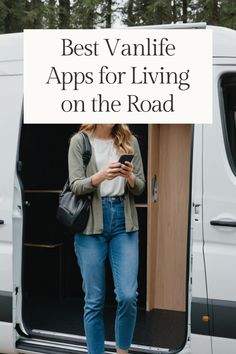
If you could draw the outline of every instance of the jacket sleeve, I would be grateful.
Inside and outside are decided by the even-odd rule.
[[[69,180],[69,184],[72,192],[78,195],[83,195],[92,192],[97,189],[97,186],[93,186],[91,180],[93,176],[85,177],[85,170],[82,157],[83,153],[83,139],[81,134],[77,133],[71,138],[68,153],[68,162]]]
[[[145,179],[143,170],[143,166],[142,159],[138,142],[136,138],[136,137],[133,136],[134,157],[132,161],[133,169],[133,173],[135,176],[135,183],[133,188],[130,186],[128,182],[127,181],[127,186],[130,192],[135,195],[137,196],[141,194],[144,190],[145,186]]]

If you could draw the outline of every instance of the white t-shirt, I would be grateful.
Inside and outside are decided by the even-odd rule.
[[[100,170],[110,163],[113,162],[117,162],[119,159],[119,155],[114,145],[113,139],[107,140],[98,139],[94,138],[91,138],[91,143],[94,149],[95,154],[95,158],[98,170]],[[125,178],[118,176],[111,180],[107,180],[103,181],[100,185],[100,190],[101,196],[114,196],[123,195],[124,193]]]

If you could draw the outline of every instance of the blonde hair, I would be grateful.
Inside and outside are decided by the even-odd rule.
[[[132,134],[127,124],[115,124],[112,129],[112,135],[114,142],[114,144],[118,152],[123,153],[131,154],[134,152],[132,144]],[[96,124],[82,124],[79,130],[80,132],[83,131],[87,132],[91,134],[91,136],[93,135],[96,129]]]

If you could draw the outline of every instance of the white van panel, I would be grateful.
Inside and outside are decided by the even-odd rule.
[[[203,159],[204,177],[203,181],[204,199],[203,203],[204,207],[203,213],[204,217],[204,237],[205,243],[204,250],[206,258],[206,263],[208,290],[208,295],[210,299],[221,299],[225,301],[236,301],[236,283],[234,280],[233,275],[236,268],[236,227],[216,226],[210,224],[210,220],[236,220],[236,177],[230,167],[225,147],[224,139],[221,120],[220,104],[214,104],[213,119],[214,125],[204,125],[204,144]],[[225,73],[236,71],[236,67],[230,66],[214,66],[214,72],[215,82],[218,83],[220,76]],[[218,85],[214,84],[214,101],[219,103],[218,90]]]
[[[4,225],[0,225],[0,243],[5,241],[8,242],[12,242],[12,228],[13,194],[14,179],[15,175],[16,161],[16,155],[18,139],[20,118],[21,116],[22,103],[23,81],[22,77],[16,76],[0,76],[0,100],[1,104],[0,109],[0,139],[2,148],[0,150],[1,172],[0,197],[0,219],[4,221]]]
[[[0,100],[1,104],[0,109],[0,139],[2,148],[0,150],[1,172],[0,197],[0,220],[4,221],[0,226],[0,278],[1,290],[12,292],[13,285],[12,276],[12,230],[13,208],[13,191],[16,162],[16,155],[19,130],[19,124],[21,115],[23,82],[22,77],[16,76],[0,76]]]
[[[23,33],[15,33],[13,34],[5,34],[0,36],[0,45],[1,49],[0,54],[0,62],[3,61],[8,61],[23,60]]]
[[[191,334],[191,354],[210,354],[212,353],[211,348],[211,344],[210,337],[203,335]],[[229,353],[225,351],[220,352],[222,353],[229,354]]]
[[[224,65],[222,66],[231,65],[235,65],[236,58],[236,54],[235,57],[223,58],[225,57],[221,58],[219,57],[213,58],[213,65]]]
[[[0,277],[1,291],[8,291],[12,292],[13,290],[12,266],[12,244],[10,243],[2,243],[1,241],[0,248]],[[10,266],[5,266],[8,265]]]
[[[193,279],[192,288],[192,293],[193,297],[203,298],[207,298],[206,287],[205,271],[204,266],[204,261],[202,249],[202,241],[194,241],[193,244],[193,271],[192,275]]]
[[[0,63],[0,76],[13,75],[22,75],[23,69],[23,61],[14,61],[10,62],[4,62]]]
[[[12,354],[16,353],[15,348],[14,350],[13,335],[13,326],[11,323],[1,322],[0,320],[0,351],[1,353]]]
[[[207,26],[208,29],[212,29],[213,31],[213,56],[215,57],[219,56],[220,57],[236,57],[236,49],[235,45],[232,44],[235,43],[235,31],[229,28],[222,27],[216,26]]]
[[[213,340],[213,353],[216,354],[235,354],[236,350],[235,348],[236,344],[235,340],[231,339],[216,337],[214,337]]]

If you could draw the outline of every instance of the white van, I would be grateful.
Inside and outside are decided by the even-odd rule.
[[[236,283],[234,277],[236,264],[236,31],[218,27],[210,27],[213,31],[214,47],[213,51],[214,113],[212,125],[147,125],[143,124],[131,125],[133,132],[138,135],[147,179],[147,191],[136,201],[140,223],[140,257],[138,318],[131,352],[135,353],[230,354],[236,354]],[[78,125],[23,125],[23,34],[0,35],[0,353],[87,353],[83,328],[83,296],[80,276],[73,249],[73,237],[57,224],[55,216],[59,192],[67,177],[67,155],[69,137],[79,129]],[[111,273],[108,266],[107,271],[107,296],[105,310],[106,338],[106,353],[115,353],[114,335],[112,326],[115,306]],[[204,28],[204,24],[171,25],[172,28]],[[201,104],[196,96],[196,105]]]

